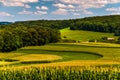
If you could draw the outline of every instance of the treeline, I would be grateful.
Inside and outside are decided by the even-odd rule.
[[[55,29],[61,29],[65,28],[70,27],[71,30],[86,30],[90,31],[103,32],[111,33],[115,33],[116,36],[119,36],[120,34],[120,15],[111,15],[107,16],[103,16],[89,17],[78,19],[61,20],[43,20],[27,21],[19,21],[12,24],[6,25],[2,25],[1,28],[3,28],[9,26],[13,27],[16,26],[23,26],[30,27],[32,24],[32,26],[36,26],[49,27]]]
[[[12,24],[12,22],[0,22],[0,25]]]
[[[120,36],[120,15],[110,15],[108,16],[102,16],[88,17],[80,19],[76,19],[62,20],[42,20],[30,21],[26,21],[16,22],[12,25],[17,25],[15,24],[20,25],[28,26],[31,25],[40,26],[53,28],[58,29],[62,29],[68,27],[70,27],[71,30],[86,30],[90,31],[103,32],[111,33],[115,33],[115,36]]]
[[[76,21],[72,22],[71,21],[70,29],[73,30],[86,30],[90,31],[103,32],[111,33],[115,33],[115,36],[120,36],[120,15],[113,15],[109,16],[102,16],[90,17],[86,18],[88,17],[81,19],[77,19]]]
[[[72,20],[37,20],[33,21],[23,21],[19,22],[21,21],[13,23],[16,25],[17,24],[18,25],[22,25],[26,26],[33,25],[37,26],[48,27],[56,29],[62,29],[70,26],[70,24]]]
[[[36,46],[43,45],[47,43],[53,43],[59,41],[60,37],[60,34],[58,30],[53,29],[49,28],[45,28],[36,26],[35,27],[31,26],[31,27],[20,26],[18,27],[13,27],[15,28],[11,27],[7,27],[1,30],[0,31],[0,52],[7,52],[12,51],[25,46]]]

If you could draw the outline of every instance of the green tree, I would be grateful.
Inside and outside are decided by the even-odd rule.
[[[18,49],[20,47],[20,41],[19,40],[21,40],[19,39],[19,36],[12,34],[12,32],[8,31],[5,30],[1,32],[1,38],[0,39],[2,40],[0,42],[2,45],[1,45],[1,50],[0,51],[2,51],[2,52],[8,52],[9,51],[15,50]],[[3,43],[3,44],[2,43]]]

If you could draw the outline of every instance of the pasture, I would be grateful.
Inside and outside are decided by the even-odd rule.
[[[108,33],[96,32],[90,31],[76,30],[71,30],[68,28],[64,28],[66,29],[62,29],[60,30],[62,39],[71,39],[74,40],[80,41],[84,42],[82,41],[94,40],[92,39],[98,40],[103,37],[111,37],[109,38],[113,37],[111,38],[116,38],[118,37],[114,36],[114,33]],[[64,37],[65,37],[66,38],[64,38]]]

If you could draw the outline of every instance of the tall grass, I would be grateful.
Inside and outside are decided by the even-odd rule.
[[[5,69],[5,68],[0,70],[0,80],[120,80],[120,66],[116,65],[109,66],[105,65],[103,66],[85,66],[87,67],[83,66],[79,67],[78,66],[68,67],[70,66],[62,67],[32,67],[21,69]]]

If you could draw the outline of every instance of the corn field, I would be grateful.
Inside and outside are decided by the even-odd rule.
[[[18,69],[8,68],[10,69],[6,68],[0,69],[0,80],[120,80],[120,66],[116,65],[109,66],[105,65],[107,66],[74,66],[58,67],[33,67]]]

